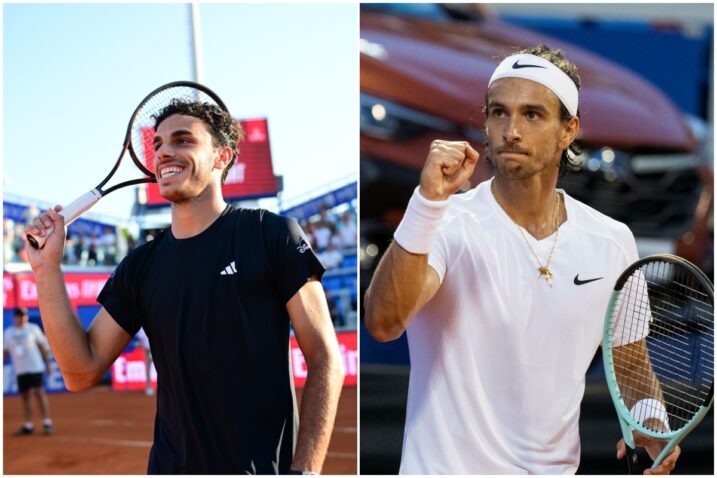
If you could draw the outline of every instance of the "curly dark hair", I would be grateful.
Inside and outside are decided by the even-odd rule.
[[[546,59],[562,70],[573,82],[579,90],[581,86],[581,81],[578,72],[577,66],[566,58],[560,49],[551,50],[546,44],[541,44],[535,47],[520,49],[507,56],[519,54],[531,54]],[[576,161],[576,157],[580,155],[582,151],[581,146],[574,140],[562,154],[559,166],[559,176],[561,177],[570,172],[576,172],[580,170],[580,164]],[[572,117],[565,106],[560,101],[560,116],[562,121],[569,121]],[[580,117],[579,107],[576,116]],[[486,104],[487,102],[487,92],[486,94]]]
[[[177,114],[196,117],[207,125],[213,138],[214,147],[231,147],[233,154],[231,160],[222,172],[221,183],[223,184],[239,152],[238,143],[244,138],[244,133],[240,125],[235,123],[228,112],[213,104],[179,99],[173,99],[170,104],[151,117],[155,120],[155,131],[162,122],[170,116]]]

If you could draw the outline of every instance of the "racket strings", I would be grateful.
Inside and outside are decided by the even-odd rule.
[[[669,262],[650,262],[633,272],[625,283],[612,311],[613,357],[618,384],[625,406],[637,413],[636,420],[654,431],[666,431],[660,422],[666,422],[673,431],[686,425],[711,396],[714,368],[713,358],[714,347],[713,305],[711,292],[690,272],[684,267]]]
[[[174,101],[195,101],[220,106],[215,99],[203,91],[188,85],[179,85],[158,90],[157,92],[144,100],[137,110],[132,122],[130,136],[131,152],[136,163],[148,174],[154,174],[155,162],[154,135],[155,137],[154,125],[156,121],[156,117],[160,115],[162,111]]]

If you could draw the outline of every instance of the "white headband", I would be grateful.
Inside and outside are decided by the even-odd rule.
[[[549,89],[556,95],[572,116],[576,116],[578,107],[578,90],[575,84],[565,72],[546,59],[530,54],[517,54],[505,58],[497,67],[489,81],[489,87],[496,80],[511,77],[520,78],[534,81],[541,84]]]

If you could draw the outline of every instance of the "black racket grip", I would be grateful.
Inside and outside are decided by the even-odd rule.
[[[633,475],[636,474],[642,474],[643,470],[640,464],[638,456],[636,449],[629,447],[626,443],[626,449],[627,451],[626,456],[628,467],[629,474]]]

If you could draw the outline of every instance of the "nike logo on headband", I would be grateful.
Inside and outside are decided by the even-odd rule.
[[[516,60],[514,64],[512,66],[513,69],[528,68],[546,68],[545,66],[526,64],[520,65],[518,60]]]

